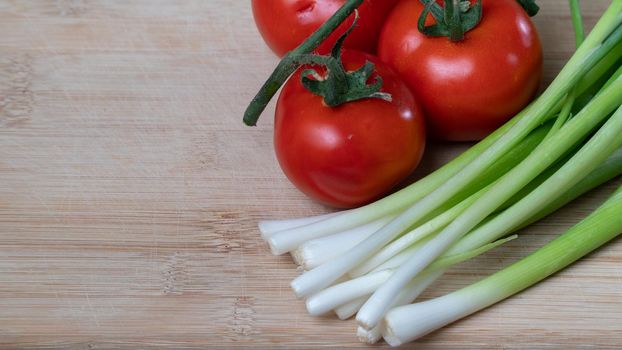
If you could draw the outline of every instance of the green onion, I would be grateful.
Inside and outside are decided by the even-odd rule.
[[[357,320],[362,327],[369,329],[375,327],[390,306],[391,302],[406,284],[457,240],[481,222],[566,152],[571,147],[582,139],[610,113],[622,100],[622,77],[599,95],[578,115],[567,123],[564,127],[547,139],[526,159],[492,186],[481,198],[468,208],[448,226],[419,250],[418,254],[402,265],[383,286],[374,293],[358,313]],[[585,175],[595,168],[622,143],[622,113],[616,113],[599,132],[590,141],[586,146],[550,179],[516,205],[521,205],[519,212],[506,218],[513,224],[518,224],[533,215],[532,211],[542,209],[549,203],[569,189]]]
[[[363,296],[370,294],[390,277],[393,273],[393,269],[384,269],[377,272],[371,273],[367,275],[331,286],[308,298],[306,302],[308,312],[312,315],[322,315],[339,306]],[[451,266],[470,259],[476,256],[480,255],[509,241],[516,239],[516,235],[491,243],[475,249],[442,258],[430,265],[422,276],[428,276],[438,271],[446,269]]]
[[[619,235],[622,231],[622,187],[604,204],[585,219],[562,235],[527,257],[481,281],[457,291],[441,297],[418,303],[393,309],[386,315],[382,332],[384,338],[390,345],[395,346],[411,341],[459,319],[483,309],[531,286],[571,264]]]
[[[305,242],[295,250],[291,252],[294,262],[307,271],[329,261],[351,249],[359,243],[368,237],[394,218],[394,216],[388,216],[362,226],[357,227],[346,231],[318,238]]]
[[[622,173],[622,148],[620,148],[600,166],[565,194],[549,205],[529,221],[535,221],[551,213],[582,194],[606,182]],[[491,225],[484,225],[470,233],[450,249],[444,256],[449,256],[468,251],[486,244],[504,235],[508,230],[496,232],[490,230]],[[416,278],[400,292],[392,307],[406,304],[411,302],[434,281],[443,274],[445,270],[435,271],[434,276],[422,276],[426,278]],[[355,314],[369,297],[362,297],[334,309],[340,319],[346,319]],[[364,332],[362,326],[358,333],[368,335],[367,342],[372,339],[379,340],[377,326],[374,332]],[[386,265],[382,265],[373,272],[383,270]],[[407,256],[412,256],[416,252],[409,252]],[[539,185],[544,181],[538,181]],[[532,186],[532,190],[538,186]],[[550,174],[544,177],[549,178]]]
[[[500,238],[509,233],[513,232],[545,217],[579,196],[621,174],[622,174],[622,148],[618,148],[609,158],[582,180],[565,193],[557,198],[551,203],[533,216],[514,229],[509,229],[503,226],[504,217],[515,215],[515,210],[520,210],[520,206],[513,209],[509,209],[473,230],[448,250],[446,254],[453,254],[464,251],[467,251]],[[525,197],[526,195],[521,196],[521,198]]]

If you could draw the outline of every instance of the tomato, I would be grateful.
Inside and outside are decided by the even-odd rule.
[[[465,34],[465,40],[453,43],[446,37],[426,37],[417,30],[417,20],[423,9],[419,0],[403,0],[396,7],[387,20],[382,32],[378,48],[381,59],[393,66],[410,87],[423,108],[431,135],[438,139],[458,141],[479,140],[487,135],[525,107],[537,92],[542,73],[542,50],[538,35],[529,17],[516,0],[483,0],[483,16],[481,22],[473,29]],[[434,24],[434,19],[429,16],[427,24]]]
[[[343,50],[343,62],[346,70],[352,71],[362,67],[366,59],[376,64],[376,70],[370,81],[378,75],[384,80],[382,91],[392,94],[392,102],[369,98],[346,103],[332,109],[325,105],[323,98],[306,90],[301,83],[301,70],[295,73],[284,86],[277,103],[275,119],[274,142],[277,158],[284,172],[296,187],[309,196],[327,205],[342,208],[359,206],[376,199],[390,190],[414,170],[420,161],[425,145],[425,127],[422,112],[409,89],[390,68],[374,57],[357,51]]]
[[[316,30],[342,6],[347,0],[252,0],[253,14],[258,28],[267,45],[280,57],[295,48]],[[371,53],[375,52],[379,35],[384,21],[398,0],[365,0],[358,10],[360,18],[356,28],[345,41],[345,47],[359,50]],[[321,53],[329,53],[338,37],[342,35],[352,24],[354,16],[351,16],[316,50]]]

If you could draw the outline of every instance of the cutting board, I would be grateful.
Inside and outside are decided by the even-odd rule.
[[[332,317],[310,317],[289,289],[288,282],[298,274],[289,256],[272,256],[255,228],[258,220],[307,216],[331,211],[305,197],[289,183],[279,169],[272,150],[272,104],[256,128],[243,127],[241,116],[246,104],[278,61],[262,43],[253,23],[249,1],[201,0],[152,1],[0,0],[0,290],[0,348],[60,348],[83,349],[116,348],[280,348],[358,347],[354,321],[341,322]],[[548,280],[504,302],[419,340],[417,348],[562,348],[613,347],[622,345],[622,241],[617,240]],[[621,183],[616,181],[593,191],[556,214],[521,232],[520,239],[457,267],[425,293],[423,299],[438,296],[475,281],[507,265],[539,247],[590,212]],[[545,46],[545,83],[551,80],[571,53],[574,44],[566,0],[541,0],[542,12],[536,19]],[[466,147],[462,144],[430,144],[419,176],[441,165]],[[607,0],[583,1],[587,24],[591,26],[607,5]]]

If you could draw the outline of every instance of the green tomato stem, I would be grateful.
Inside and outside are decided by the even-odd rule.
[[[296,57],[309,54],[330,36],[332,32],[352,14],[363,2],[363,0],[349,0],[317,30],[299,46],[285,55],[268,79],[246,109],[243,120],[246,125],[251,126],[255,126],[259,117],[277,91],[296,70],[299,66]]]
[[[472,7],[469,1],[461,0],[445,0],[442,9],[435,0],[419,0],[423,3],[424,8],[418,20],[418,30],[423,34],[427,36],[434,37],[444,36],[449,38],[453,42],[458,42],[464,40],[465,34],[479,24],[482,18],[482,0],[478,0]],[[426,26],[425,22],[430,12],[435,20],[435,24]]]

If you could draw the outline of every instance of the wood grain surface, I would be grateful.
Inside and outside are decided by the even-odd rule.
[[[263,44],[254,27],[249,1],[203,0],[106,0],[0,0],[0,348],[60,348],[83,349],[124,348],[299,348],[364,347],[356,341],[354,322],[308,316],[301,301],[295,299],[287,284],[298,274],[289,257],[273,257],[261,239],[255,225],[259,219],[298,217],[330,211],[302,196],[283,176],[272,153],[272,106],[256,128],[245,128],[240,121],[243,109],[277,61]],[[419,340],[413,347],[442,349],[451,348],[539,349],[550,348],[613,348],[622,346],[622,241],[617,240],[561,273],[515,297]],[[544,221],[522,232],[521,239],[455,268],[422,297],[439,296],[474,281],[526,255],[580,219],[599,204],[621,181],[616,181],[589,194]],[[565,0],[540,1],[544,11],[536,18],[546,50],[546,82],[552,78],[571,53],[574,41]],[[465,145],[432,145],[420,174],[435,168],[463,149]],[[607,5],[607,0],[582,1],[588,25],[592,25]]]

